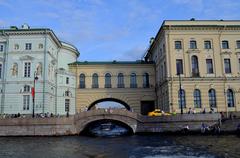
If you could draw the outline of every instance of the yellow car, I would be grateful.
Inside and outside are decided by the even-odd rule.
[[[148,116],[170,116],[173,114],[169,113],[165,113],[159,109],[155,109],[154,111],[148,113]]]
[[[163,115],[160,109],[155,109],[154,111],[150,112],[148,112],[148,116],[162,116]]]

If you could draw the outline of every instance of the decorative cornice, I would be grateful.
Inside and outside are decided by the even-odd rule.
[[[229,50],[224,50],[226,51],[223,51],[219,54],[224,55],[231,55],[233,53]]]
[[[200,53],[200,50],[198,49],[189,49],[185,52],[190,54],[191,53]]]
[[[35,58],[28,55],[26,55],[21,57],[18,59],[23,60],[33,60]]]

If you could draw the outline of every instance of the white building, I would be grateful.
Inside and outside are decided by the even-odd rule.
[[[75,113],[75,76],[68,71],[68,64],[76,61],[79,54],[78,50],[74,46],[60,41],[52,30],[44,28],[31,28],[24,24],[21,28],[13,27],[9,29],[1,29],[0,32],[0,113],[13,114],[19,113],[24,114],[32,114],[33,109],[33,105],[31,91],[31,87],[33,87],[34,75],[35,72],[39,80],[36,80],[35,93],[35,113],[49,113],[65,115],[68,111],[70,115]]]

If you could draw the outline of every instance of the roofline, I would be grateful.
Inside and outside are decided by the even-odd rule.
[[[223,25],[225,24],[221,25],[165,25],[166,22],[170,22],[172,21],[172,22],[176,21],[177,23],[177,21],[182,22],[180,21],[184,22],[182,21],[188,22],[190,21],[191,23],[191,20],[168,20],[164,20],[161,25],[161,26],[156,35],[154,38],[154,40],[151,44],[147,50],[147,54],[146,52],[145,57],[147,57],[149,53],[150,50],[152,49],[156,42],[156,40],[160,33],[163,29],[164,26],[182,27],[240,27],[240,25]],[[198,21],[205,22],[203,21],[210,22],[208,21],[219,22],[240,22],[240,20],[192,20],[194,21]]]
[[[49,34],[53,39],[57,45],[61,48],[66,48],[70,49],[70,50],[75,52],[78,57],[80,54],[77,48],[73,45],[69,43],[59,40],[59,39],[56,35],[52,29],[46,28],[33,28],[25,29],[19,28],[21,29],[16,28],[18,29],[0,29],[0,31],[2,34],[5,33],[9,34],[11,33],[18,32],[18,33],[22,32],[41,31],[47,33],[45,34],[49,33]],[[65,45],[69,45],[70,46],[65,46],[61,43],[67,44]]]
[[[66,42],[68,42],[60,41],[62,45],[62,48],[70,49],[71,51],[74,51],[78,57],[80,54],[79,50],[75,46],[71,44]],[[63,44],[66,44],[66,45],[63,45]],[[66,45],[68,45],[66,46]]]
[[[145,64],[150,65],[155,63],[153,62],[146,62],[142,60],[138,61],[117,61],[113,60],[115,61],[82,61],[84,62],[79,61],[68,64],[69,65],[143,65]]]
[[[34,32],[41,31],[45,33],[50,35],[58,46],[61,47],[62,45],[60,41],[54,32],[54,31],[48,28],[30,28],[28,29],[0,29],[0,31],[3,35],[4,33],[9,34],[13,33],[28,32],[32,32],[30,31]]]

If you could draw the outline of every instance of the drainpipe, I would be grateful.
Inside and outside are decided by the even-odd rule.
[[[55,87],[56,85],[55,90],[55,115],[57,115],[57,107],[58,103],[57,105],[58,95],[58,58],[60,50],[60,48],[58,48],[57,53],[57,58],[56,56],[57,60],[57,66],[55,67],[57,67],[55,71]]]
[[[46,67],[47,61],[45,60],[47,60],[46,56],[47,58],[47,30],[45,30],[45,34],[44,32],[45,36],[45,38],[44,45],[45,45],[44,50],[44,61],[43,68],[44,66],[43,81],[43,103],[42,101],[43,104],[42,109],[42,113],[46,112],[45,111],[44,107],[45,105],[45,95],[46,81],[46,71],[47,65]]]

